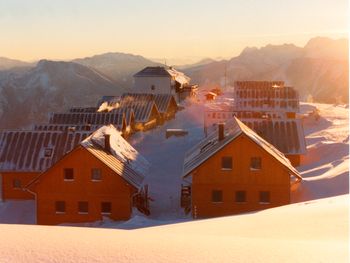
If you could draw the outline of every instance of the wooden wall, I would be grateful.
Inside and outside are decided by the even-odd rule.
[[[246,135],[241,135],[210,158],[196,169],[192,174],[192,213],[194,218],[210,217],[228,215],[257,210],[288,204],[290,201],[290,178],[289,171],[270,155],[252,141]],[[233,162],[233,170],[221,170],[221,156],[232,156]],[[262,161],[262,170],[250,170],[250,161],[251,157],[261,157]],[[223,190],[223,203],[212,203],[212,190]],[[270,204],[260,204],[259,199],[259,191],[270,191]],[[246,191],[246,203],[235,203],[235,191]]]
[[[136,189],[130,185],[122,178],[84,148],[78,147],[56,164],[44,174],[40,178],[38,183],[34,187],[33,191],[37,193],[37,224],[53,225],[63,223],[67,223],[90,222],[102,219],[101,208],[101,202],[112,202],[112,211],[109,217],[114,220],[126,220],[130,218],[132,207],[132,196]],[[91,181],[91,168],[100,168],[102,172],[102,181]],[[78,214],[78,201],[87,201],[89,204],[89,210],[88,214]],[[63,214],[57,214],[55,208],[55,201],[66,201],[66,212]],[[64,181],[64,168],[74,168],[74,181]]]
[[[34,196],[31,194],[22,189],[31,181],[37,176],[41,173],[19,172],[3,172],[2,174],[1,172],[2,178],[2,199],[5,200],[27,200],[34,199]],[[21,181],[21,186],[22,188],[14,188],[13,183],[13,182],[16,178],[17,179]]]

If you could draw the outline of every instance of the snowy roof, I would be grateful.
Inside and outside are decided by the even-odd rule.
[[[107,126],[104,126],[96,131],[83,141],[80,144],[91,153],[100,160],[135,187],[139,188],[141,185],[148,172],[150,165],[147,160],[143,157],[122,137],[120,132],[111,125]],[[105,134],[110,135],[110,153],[104,149],[105,143]]]
[[[113,112],[86,112],[78,113],[74,112],[62,113],[51,113],[49,121],[50,124],[74,124],[72,125],[81,124],[102,125],[113,124],[120,128],[121,128],[125,120],[125,115],[115,111]]]
[[[134,77],[172,77],[178,82],[183,84],[188,83],[189,83],[190,79],[190,78],[183,73],[179,71],[178,71],[171,67],[167,68],[158,66],[159,67],[147,67],[135,74]]]
[[[218,139],[217,131],[215,131],[199,143],[192,148],[186,153],[184,163],[183,176],[187,176],[195,169],[221,149],[242,134],[244,134],[248,137],[272,156],[277,160],[284,166],[294,175],[299,178],[301,178],[298,171],[293,167],[288,159],[278,150],[272,145],[266,141],[235,117],[234,116],[231,123],[225,126],[225,138],[219,142]]]
[[[301,120],[299,119],[240,119],[243,123],[253,130],[260,136],[268,142],[275,146],[279,150],[285,154],[294,155],[306,154],[306,145],[304,131]]]
[[[152,111],[159,112],[154,100],[148,99],[149,100],[136,98],[125,94],[121,97],[118,96],[110,97],[106,101],[100,100],[101,104],[98,111],[105,110],[109,112],[126,112],[132,110],[135,118],[135,122],[140,123],[144,123],[149,121],[151,116]]]
[[[121,98],[119,102],[120,106],[120,108],[132,108],[134,111],[135,117],[135,121],[138,122],[144,123],[149,121],[152,113],[154,111],[158,113],[156,114],[160,114],[158,108],[155,103],[155,101],[150,99],[151,100],[140,99],[136,97],[128,95],[129,94],[124,94]]]
[[[0,131],[0,171],[5,172],[42,172],[49,168],[65,154],[70,151],[83,140],[91,134],[91,131],[49,131],[15,130]]]
[[[123,100],[130,101],[131,99],[135,101],[154,101],[160,113],[165,113],[167,112],[171,102],[176,104],[176,100],[172,94],[160,94],[140,93],[126,93],[122,95],[121,100],[122,98],[121,105],[123,105]]]
[[[147,67],[143,69],[135,74],[134,73],[134,77],[146,77],[150,76],[152,77],[156,76],[165,77],[169,77],[171,76],[169,72],[163,67],[159,66],[155,67]]]

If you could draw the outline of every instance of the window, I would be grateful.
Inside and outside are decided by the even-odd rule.
[[[270,192],[268,191],[260,191],[260,194],[259,199],[260,203],[265,204],[269,204],[270,202]]]
[[[101,205],[101,213],[104,214],[111,214],[111,202],[102,202]]]
[[[64,171],[64,180],[70,181],[74,180],[74,172],[73,168],[65,168]]]
[[[251,159],[251,163],[250,168],[253,170],[257,170],[261,169],[262,166],[261,157],[252,157]]]
[[[51,157],[52,155],[53,149],[51,148],[46,148],[44,152],[44,156],[47,157]]]
[[[222,202],[223,200],[223,195],[221,190],[213,190],[212,193],[212,202]]]
[[[246,202],[246,191],[236,191],[235,196],[235,201],[238,203],[242,203]]]
[[[155,85],[151,85],[151,90],[155,90]]]
[[[56,201],[55,203],[55,207],[56,213],[65,213],[66,209],[65,202],[63,201]]]
[[[101,169],[97,168],[93,168],[92,170],[91,168],[91,180],[94,181],[101,181],[102,177],[101,173]]]
[[[232,170],[232,157],[229,156],[225,156],[221,158],[221,166],[222,170]]]
[[[88,212],[88,202],[84,201],[80,201],[79,203],[78,201],[78,212],[81,214],[87,214]]]
[[[18,189],[22,188],[21,187],[21,180],[17,179],[14,179],[13,182],[13,188]]]

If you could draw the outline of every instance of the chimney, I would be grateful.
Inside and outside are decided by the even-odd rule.
[[[219,123],[218,126],[218,141],[222,141],[225,137],[224,130],[224,123]]]
[[[110,134],[104,134],[104,150],[108,152],[110,152]]]

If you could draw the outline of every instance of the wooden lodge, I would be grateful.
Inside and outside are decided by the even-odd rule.
[[[24,186],[34,179],[37,176],[49,168],[53,164],[59,160],[65,153],[70,151],[83,140],[91,134],[91,131],[67,130],[61,131],[27,130],[8,130],[0,132],[0,200],[19,199],[33,199],[34,196],[24,191]]]
[[[113,220],[126,220],[130,218],[133,205],[141,211],[149,215],[147,191],[143,188],[143,181],[150,165],[120,134],[113,126],[103,126],[76,146],[73,150],[67,153],[47,170],[39,175],[26,186],[27,191],[35,195],[36,203],[36,216],[38,224],[53,225],[64,223],[72,223],[91,222],[99,220],[107,216]]]
[[[235,117],[230,125],[219,124],[219,129],[211,134],[187,152],[184,161],[183,178],[187,184],[183,186],[181,202],[186,212],[191,210],[193,218],[203,218],[229,215],[258,210],[289,204],[291,186],[302,179],[299,173],[282,153]]]

